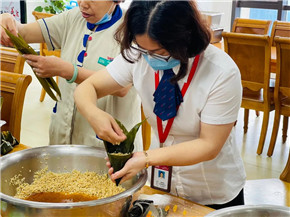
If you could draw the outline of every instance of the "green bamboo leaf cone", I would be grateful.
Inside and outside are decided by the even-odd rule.
[[[105,146],[108,157],[112,166],[114,170],[114,172],[121,170],[124,166],[127,161],[132,157],[134,148],[134,142],[136,135],[137,132],[139,128],[143,123],[146,119],[143,120],[143,121],[137,124],[128,132],[124,125],[119,121],[117,119],[116,121],[120,127],[123,131],[127,138],[122,142],[118,145],[113,145],[112,143],[105,141],[103,141]],[[118,186],[122,178],[118,178],[120,179],[116,179],[116,185]]]

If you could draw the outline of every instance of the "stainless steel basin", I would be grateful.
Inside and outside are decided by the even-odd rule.
[[[218,210],[212,212],[205,216],[208,217],[289,217],[290,215],[290,207],[281,206],[273,205],[245,205],[241,206],[235,206]]]
[[[67,172],[75,169],[81,171],[92,171],[103,174],[107,172],[107,168],[105,164],[106,151],[102,149],[81,145],[56,145],[29,149],[6,155],[1,158],[1,213],[2,217],[10,216],[25,217],[73,217],[106,216],[122,216],[127,212],[132,199],[132,195],[137,191],[144,186],[147,178],[147,174],[146,169],[142,171],[132,179],[122,184],[126,191],[108,198],[90,201],[69,203],[49,203],[28,201],[14,198],[16,191],[14,186],[9,185],[10,179],[17,174],[21,174],[25,179],[25,181],[31,183],[33,179],[34,172],[42,169],[48,166],[48,170],[55,172]]]

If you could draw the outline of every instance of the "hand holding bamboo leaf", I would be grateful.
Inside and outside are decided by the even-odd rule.
[[[127,161],[132,157],[134,148],[134,142],[136,134],[139,128],[143,123],[146,119],[141,122],[137,124],[128,132],[124,125],[119,121],[117,119],[116,121],[121,129],[122,129],[127,138],[119,144],[117,145],[113,145],[112,143],[105,141],[104,142],[105,147],[111,164],[114,169],[114,172],[121,170]],[[121,180],[121,177],[120,179],[116,179],[116,184],[118,187],[118,185]]]
[[[21,36],[22,35],[18,34],[18,37],[12,34],[9,30],[2,26],[9,37],[13,43],[15,47],[20,54],[29,54],[38,55],[25,41]],[[53,78],[42,78],[40,77],[34,72],[35,75],[39,81],[42,86],[48,94],[53,100],[58,101],[57,97],[56,96],[53,91],[54,91],[59,95],[57,96],[61,97],[61,93],[56,83]]]

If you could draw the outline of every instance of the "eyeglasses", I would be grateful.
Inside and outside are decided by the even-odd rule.
[[[142,54],[147,55],[148,55],[159,60],[162,60],[168,62],[168,60],[169,60],[171,56],[170,55],[166,56],[161,55],[153,53],[149,51],[139,47],[137,44],[133,44],[129,46],[131,47],[131,48],[135,50],[136,50]]]

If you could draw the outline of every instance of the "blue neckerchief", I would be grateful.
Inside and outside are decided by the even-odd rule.
[[[155,104],[153,112],[162,120],[164,121],[174,117],[177,115],[177,111],[179,106],[183,101],[183,97],[179,87],[178,83],[172,84],[170,81],[175,74],[174,73],[172,69],[166,69],[168,70],[164,70],[164,73],[153,95]]]
[[[111,20],[105,23],[98,25],[92,24],[87,22],[87,28],[92,31],[95,27],[96,25],[97,27],[95,31],[96,32],[104,30],[110,27],[116,23],[122,16],[122,11],[119,5],[117,5],[114,12],[113,13]],[[86,52],[86,47],[90,36],[89,34],[85,34],[83,40],[83,45],[84,49],[80,52],[77,58],[78,63],[77,66],[82,67]]]
[[[113,12],[112,19],[109,21],[105,23],[98,25],[95,31],[96,32],[106,29],[110,27],[118,21],[122,16],[122,11],[119,5],[117,5],[115,11]],[[89,30],[93,30],[94,29],[96,25],[91,23],[87,22],[87,27]]]

